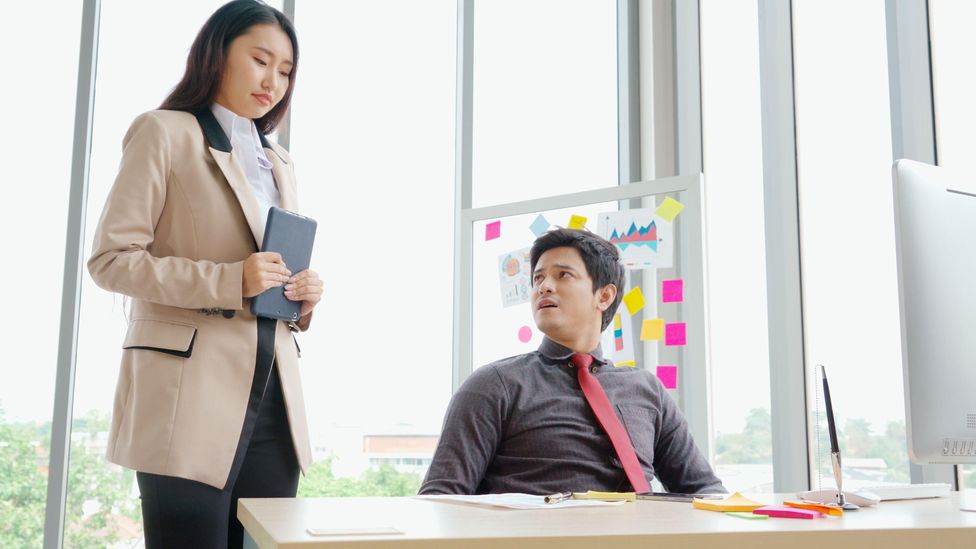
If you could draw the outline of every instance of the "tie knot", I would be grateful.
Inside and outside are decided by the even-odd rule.
[[[574,353],[571,358],[572,363],[579,368],[588,368],[592,363],[594,359],[592,355],[584,353]]]

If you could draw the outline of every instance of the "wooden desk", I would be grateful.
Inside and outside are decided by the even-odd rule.
[[[792,549],[813,549],[859,547],[874,549],[923,549],[976,548],[976,513],[959,511],[961,498],[976,501],[976,489],[961,496],[958,492],[947,498],[884,502],[877,506],[817,520],[782,519],[748,520],[696,509],[685,503],[640,501],[619,507],[540,510],[504,510],[407,498],[239,499],[238,515],[246,530],[245,547],[275,548],[438,549],[485,549],[490,548],[551,549],[714,548],[782,547]],[[335,528],[391,526],[405,533],[401,535],[312,537],[306,533],[306,527]],[[754,499],[767,503],[781,503],[782,495],[753,495]]]

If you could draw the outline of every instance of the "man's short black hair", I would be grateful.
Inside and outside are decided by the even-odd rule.
[[[534,273],[539,258],[548,250],[560,247],[570,247],[576,249],[581,256],[587,271],[593,282],[593,292],[613,283],[617,289],[615,299],[609,308],[603,313],[601,331],[609,325],[621,301],[624,285],[624,269],[620,262],[618,248],[601,237],[589,231],[562,228],[549,231],[537,238],[531,249],[530,272]]]

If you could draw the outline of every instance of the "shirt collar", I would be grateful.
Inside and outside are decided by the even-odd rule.
[[[228,137],[232,144],[240,138],[245,138],[257,151],[263,151],[260,138],[253,120],[240,116],[218,103],[214,102],[211,106],[211,110],[218,123]]]
[[[574,351],[554,341],[547,337],[544,337],[542,342],[539,347],[538,350],[542,355],[552,360],[561,361],[569,359],[574,353]],[[605,365],[608,360],[602,356],[602,346],[598,344],[597,348],[589,353],[593,356],[595,361],[601,365]]]

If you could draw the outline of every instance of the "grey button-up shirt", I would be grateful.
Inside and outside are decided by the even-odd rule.
[[[570,349],[545,338],[536,352],[503,359],[476,370],[463,384],[448,406],[441,437],[420,494],[473,494],[514,492],[536,494],[547,494],[564,491],[632,491],[631,487],[609,439],[595,417],[580,388]],[[697,493],[726,491],[693,441],[682,413],[655,375],[648,370],[614,366],[596,348],[592,369],[630,436],[648,481],[656,477],[671,492]]]

